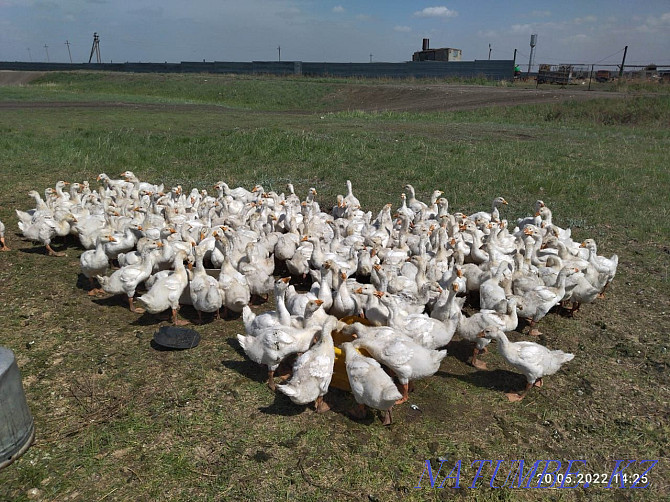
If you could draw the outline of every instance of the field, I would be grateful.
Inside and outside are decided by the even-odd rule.
[[[3,301],[0,344],[15,351],[36,429],[36,442],[18,461],[0,472],[0,500],[440,500],[455,496],[467,500],[666,500],[670,492],[669,446],[670,378],[670,198],[670,93],[640,86],[587,93],[581,90],[406,82],[196,75],[57,74],[24,79],[21,86],[0,86],[0,218],[6,225],[10,252],[0,253],[0,291]],[[443,189],[453,211],[489,210],[492,198],[503,195],[510,203],[500,212],[511,222],[530,213],[537,198],[552,208],[555,224],[572,229],[574,239],[595,238],[600,255],[619,255],[619,270],[604,299],[583,307],[573,319],[552,313],[540,322],[540,343],[575,354],[575,358],[520,403],[508,403],[502,391],[523,385],[524,378],[506,365],[494,347],[486,357],[489,372],[466,365],[468,345],[454,340],[437,375],[417,382],[409,402],[394,408],[394,424],[386,429],[375,415],[360,423],[345,414],[354,401],[339,390],[327,394],[334,411],[319,415],[267,390],[263,368],[247,360],[234,335],[244,331],[240,319],[219,320],[196,327],[203,337],[197,349],[159,352],[150,343],[162,320],[130,312],[119,297],[90,298],[77,260],[83,250],[74,239],[56,241],[55,248],[66,252],[66,258],[47,257],[43,247],[21,239],[14,210],[31,208],[30,189],[42,192],[58,180],[94,182],[101,172],[116,178],[124,170],[133,170],[142,180],[209,190],[219,180],[249,188],[260,182],[266,190],[284,191],[290,181],[302,198],[315,186],[322,209],[332,206],[349,178],[364,208],[376,212],[388,201],[398,208],[403,184],[412,183],[423,201],[436,189]],[[499,486],[515,460],[561,460],[564,473],[570,460],[584,459],[580,472],[609,477],[619,459],[633,460],[626,486],[656,460],[644,489],[610,487],[593,479],[589,488],[535,490],[508,486],[495,490],[488,486],[497,460],[501,460]],[[460,488],[438,488],[445,475],[461,465]],[[427,459],[442,470],[433,489],[424,471]],[[475,488],[471,488],[479,460],[488,459]],[[196,312],[184,306],[182,316],[193,321]],[[254,306],[257,313],[272,307],[267,304]],[[515,341],[528,336],[510,333]]]

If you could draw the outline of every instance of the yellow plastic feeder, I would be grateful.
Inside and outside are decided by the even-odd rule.
[[[351,390],[346,370],[345,359],[345,353],[340,347],[342,343],[354,341],[353,335],[345,334],[338,330],[334,330],[332,335],[334,346],[335,358],[333,370],[333,375],[331,381],[330,386],[339,389],[350,392]],[[340,320],[348,325],[358,322],[371,327],[372,323],[366,319],[358,316],[348,316]],[[364,349],[357,349],[363,356],[370,357],[369,353]]]

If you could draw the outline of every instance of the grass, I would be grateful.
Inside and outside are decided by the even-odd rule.
[[[489,489],[485,478],[478,489],[462,488],[455,493],[466,500],[621,499],[662,500],[668,493],[668,309],[670,304],[667,152],[670,146],[670,98],[663,94],[447,113],[338,111],[349,107],[333,100],[339,86],[388,84],[299,79],[180,76],[51,74],[35,84],[16,89],[0,88],[0,102],[23,101],[31,106],[3,108],[0,117],[0,218],[7,224],[10,253],[0,253],[0,291],[5,304],[0,342],[15,351],[37,431],[37,441],[19,461],[0,472],[0,500],[27,500],[33,488],[43,500],[282,500],[440,500],[451,496],[452,489],[414,489],[427,459],[447,458],[443,471],[462,459],[462,486],[471,486],[475,459],[518,459],[587,459],[586,472],[612,471],[616,459],[661,459],[650,475],[651,488],[636,491],[595,486],[573,490]],[[322,209],[331,206],[349,178],[364,207],[376,211],[387,201],[399,206],[401,187],[410,181],[424,200],[435,187],[444,190],[453,212],[485,209],[496,195],[504,195],[511,205],[503,215],[511,221],[526,214],[539,197],[552,208],[556,224],[572,227],[574,239],[596,238],[602,255],[619,254],[619,271],[606,299],[584,307],[575,320],[551,314],[541,322],[541,343],[575,353],[577,358],[517,406],[505,402],[502,391],[523,382],[494,351],[486,357],[492,372],[477,371],[463,363],[468,346],[454,342],[438,375],[419,382],[410,400],[419,410],[403,405],[395,413],[395,425],[385,430],[377,419],[358,424],[342,413],[352,402],[346,393],[331,392],[336,411],[320,416],[269,393],[263,383],[263,370],[245,358],[233,336],[243,329],[239,320],[217,321],[198,328],[204,339],[198,348],[183,352],[160,352],[149,347],[158,320],[130,313],[117,298],[91,300],[79,275],[79,247],[72,241],[59,243],[69,257],[55,260],[17,236],[14,209],[31,207],[26,191],[51,186],[59,179],[92,181],[103,171],[114,177],[128,168],[146,180],[206,189],[219,180],[248,187],[258,183],[281,192],[289,179],[303,197],[310,185],[317,188]],[[83,101],[87,106],[49,107],[38,102]],[[108,106],[110,100],[139,106]]]

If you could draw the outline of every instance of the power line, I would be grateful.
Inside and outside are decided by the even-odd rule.
[[[594,63],[595,64],[601,63],[603,61],[619,54],[624,50],[622,49],[613,54],[606,57]]]

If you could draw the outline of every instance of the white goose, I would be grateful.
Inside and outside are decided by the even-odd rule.
[[[297,358],[294,364],[291,378],[286,384],[277,386],[278,390],[289,397],[295,404],[306,404],[314,401],[316,411],[320,413],[327,411],[329,407],[323,399],[328,390],[332,376],[335,357],[333,338],[331,334],[335,327],[337,322],[336,318],[329,316],[322,325],[320,336],[315,344]]]
[[[198,316],[198,323],[202,325],[202,312],[215,312],[215,319],[220,319],[220,314],[219,310],[223,303],[223,299],[222,292],[219,286],[219,281],[214,277],[207,274],[203,263],[204,255],[207,249],[200,247],[195,247],[195,267],[189,285],[189,294],[194,308],[197,312]]]
[[[402,395],[398,390],[392,379],[375,359],[361,355],[351,342],[345,342],[341,346],[345,354],[346,371],[353,395],[359,406],[350,413],[358,419],[366,417],[366,406],[384,411],[383,425],[390,425],[392,421],[391,409],[398,400],[402,399]]]
[[[0,251],[10,251],[10,248],[6,245],[5,238],[5,227],[4,223],[0,220]]]
[[[153,314],[161,313],[169,308],[171,311],[171,320],[174,325],[180,325],[189,324],[187,320],[178,319],[177,314],[179,307],[179,300],[182,294],[188,285],[188,275],[183,262],[191,256],[185,252],[181,250],[176,253],[173,264],[173,272],[168,275],[157,280],[148,292],[137,299],[146,307],[146,311]]]
[[[527,384],[523,392],[519,393],[505,393],[510,401],[520,401],[533,386],[542,387],[542,377],[552,375],[560,369],[561,365],[573,359],[575,355],[558,350],[551,350],[537,343],[525,341],[517,342],[510,342],[504,332],[494,327],[486,327],[478,336],[484,339],[497,340],[499,350],[504,359],[511,365],[518,369],[526,376]]]
[[[80,256],[80,265],[82,273],[89,279],[90,287],[88,294],[92,296],[104,291],[101,289],[95,288],[94,277],[105,274],[109,265],[109,260],[103,246],[108,242],[112,242],[116,239],[111,235],[102,235],[98,237],[95,249],[84,251]]]

